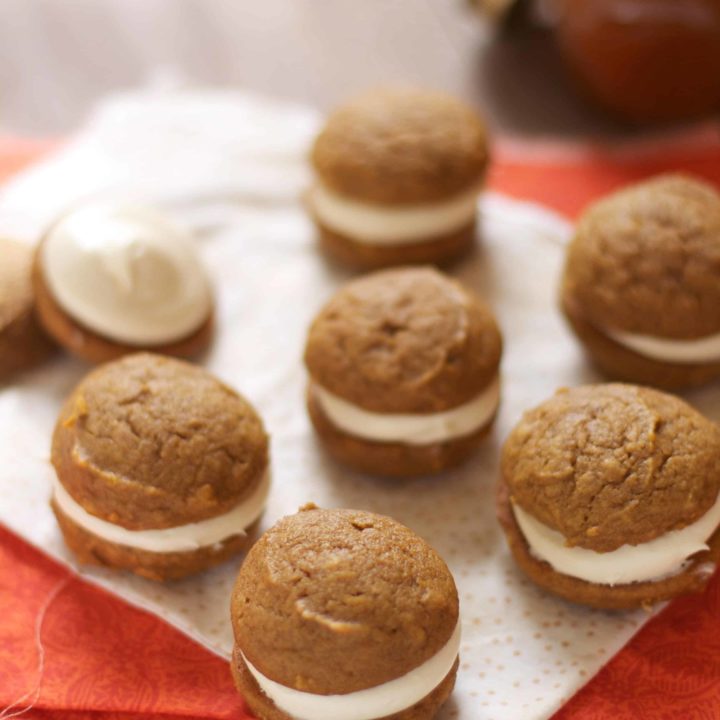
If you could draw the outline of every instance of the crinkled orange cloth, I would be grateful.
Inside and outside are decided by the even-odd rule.
[[[233,687],[226,663],[157,618],[89,584],[0,527],[0,710],[22,698],[17,708],[34,705],[23,717],[44,720],[138,720],[142,718],[246,719],[251,717]],[[720,718],[720,577],[717,573],[705,594],[676,600],[651,621],[555,716],[555,720],[657,720],[661,718],[689,720]],[[541,202],[573,218],[588,201],[625,183],[665,170],[684,170],[698,174],[720,186],[720,132],[711,126],[677,138],[624,147],[500,141],[490,179],[491,188],[513,196]],[[4,178],[47,152],[54,144],[0,137],[0,178]],[[42,654],[35,639],[41,622]]]

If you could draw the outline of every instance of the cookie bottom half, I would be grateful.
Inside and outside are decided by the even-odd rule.
[[[586,321],[568,296],[564,294],[561,301],[562,310],[593,363],[605,374],[614,379],[667,389],[688,388],[704,384],[720,376],[720,362],[697,364],[664,362],[643,356],[617,342]]]
[[[81,564],[96,565],[128,571],[145,578],[160,582],[180,579],[205,570],[220,564],[250,547],[256,537],[259,524],[259,519],[248,528],[245,535],[235,535],[221,542],[191,551],[158,553],[109,542],[89,532],[77,524],[61,511],[54,501],[50,503],[66,543]]]
[[[423,264],[445,265],[451,263],[470,251],[475,244],[476,224],[475,220],[452,233],[415,243],[389,244],[382,245],[378,244],[363,243],[344,235],[335,232],[316,220],[320,245],[326,255],[341,264],[359,270],[370,270],[393,266]]]
[[[291,716],[280,710],[260,688],[247,667],[236,645],[231,662],[231,669],[235,685],[254,714],[261,720],[293,720]],[[432,720],[436,715],[439,709],[448,698],[454,688],[459,661],[457,658],[454,665],[439,685],[418,702],[402,711],[376,719],[379,720]]]
[[[516,562],[532,581],[544,589],[567,600],[599,609],[617,610],[651,606],[679,595],[703,591],[711,576],[715,565],[720,557],[720,530],[716,531],[708,542],[710,550],[695,554],[684,570],[675,575],[655,581],[648,581],[610,586],[593,583],[557,572],[550,564],[534,556],[517,523],[511,506],[509,491],[503,480],[497,485],[496,502],[497,517],[502,527],[512,554]]]
[[[313,426],[323,445],[330,455],[339,462],[366,473],[381,476],[402,478],[435,474],[462,464],[474,453],[493,426],[495,415],[483,426],[472,434],[452,440],[424,445],[414,445],[396,442],[376,442],[351,435],[337,428],[327,416],[310,388],[306,397],[307,407]]]

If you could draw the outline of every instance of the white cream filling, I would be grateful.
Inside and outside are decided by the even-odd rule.
[[[270,487],[270,473],[266,470],[259,485],[249,497],[224,514],[197,522],[161,529],[139,530],[130,530],[104,520],[89,513],[73,499],[60,482],[56,478],[53,488],[53,497],[61,511],[74,522],[88,532],[108,542],[155,553],[166,553],[191,551],[210,546],[223,541],[233,536],[246,534],[246,529],[259,518],[265,506]]]
[[[331,393],[314,383],[312,389],[325,414],[335,427],[356,437],[379,442],[400,442],[413,445],[423,445],[450,440],[472,434],[491,420],[498,407],[500,398],[500,381],[497,375],[485,390],[469,402],[447,411],[427,414],[398,414],[371,412],[357,406]]]
[[[674,340],[614,330],[604,330],[611,339],[637,353],[649,358],[665,362],[684,363],[686,364],[720,362],[720,333],[693,340]]]
[[[74,319],[91,330],[114,341],[135,345],[154,346],[183,339],[198,329],[209,317],[212,307],[212,297],[208,278],[190,235],[161,213],[144,207],[103,202],[81,207],[69,213],[50,229],[42,246],[42,273],[48,289],[60,307]]]
[[[720,493],[715,503],[699,520],[681,529],[668,532],[650,541],[637,545],[624,545],[614,551],[602,553],[580,547],[568,547],[562,534],[548,527],[513,503],[512,507],[518,524],[534,556],[549,563],[557,572],[596,584],[612,585],[659,580],[681,572],[688,558],[698,552],[708,549],[707,541],[720,525]]]
[[[373,720],[394,714],[412,706],[429,694],[440,684],[450,671],[458,655],[460,644],[461,629],[459,621],[450,639],[440,651],[424,663],[403,676],[374,687],[341,695],[320,695],[297,690],[278,683],[265,676],[242,655],[246,665],[263,692],[280,710],[297,720]]]
[[[478,187],[442,202],[400,206],[387,206],[351,200],[335,193],[317,181],[310,191],[309,198],[311,206],[319,221],[330,229],[360,242],[376,245],[394,245],[415,243],[445,235],[460,229],[471,222],[476,215],[479,192]]]

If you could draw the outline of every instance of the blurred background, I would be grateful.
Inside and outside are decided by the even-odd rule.
[[[114,89],[175,82],[231,86],[314,104],[323,109],[363,88],[380,84],[414,84],[444,89],[470,101],[507,134],[567,136],[628,133],[633,124],[706,115],[720,106],[720,0],[494,0],[4,0],[0,5],[0,119],[6,129],[27,133],[60,134],[78,125],[96,99]],[[597,98],[611,113],[597,111]]]
[[[234,86],[327,108],[350,94],[371,85],[405,83],[441,88],[467,99],[484,112],[492,125],[512,134],[575,134],[621,132],[623,127],[590,109],[573,93],[548,29],[527,21],[515,22],[511,32],[489,22],[469,1],[455,0],[4,0],[0,5],[0,123],[14,132],[50,134],[63,133],[77,126],[95,100],[109,91],[151,83],[183,82]]]

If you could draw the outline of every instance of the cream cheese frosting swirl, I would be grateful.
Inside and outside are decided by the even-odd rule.
[[[297,720],[373,720],[395,714],[414,705],[425,697],[439,685],[451,670],[457,658],[460,645],[461,627],[459,621],[448,642],[432,657],[403,676],[373,687],[345,694],[321,695],[297,690],[278,683],[264,675],[243,656],[244,662],[261,689],[279,709]]]
[[[478,395],[460,406],[439,413],[413,414],[381,413],[368,411],[337,396],[315,383],[311,384],[311,389],[326,415],[335,426],[351,435],[375,442],[400,442],[412,445],[424,445],[452,440],[473,434],[492,420],[498,408],[500,400],[500,379],[498,374]]]
[[[41,266],[44,281],[58,305],[78,323],[110,340],[135,346],[151,347],[180,340],[192,334],[207,320],[212,310],[212,296],[209,280],[189,233],[158,211],[138,205],[104,202],[80,207],[61,218],[48,232],[41,247]]]

